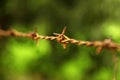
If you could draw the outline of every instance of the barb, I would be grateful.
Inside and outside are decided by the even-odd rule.
[[[36,41],[37,44],[40,39],[51,40],[55,40],[59,43],[62,44],[63,48],[66,48],[67,44],[75,44],[80,45],[91,46],[96,47],[96,53],[98,54],[104,49],[113,50],[117,51],[116,50],[120,49],[120,45],[116,43],[115,43],[110,39],[106,39],[102,41],[86,41],[78,40],[70,38],[65,35],[66,27],[67,26],[65,26],[61,34],[56,33],[52,33],[55,35],[53,36],[46,36],[40,35],[37,33],[37,29],[36,28],[34,32],[26,33],[24,33],[17,31],[13,29],[8,29],[10,30],[5,31],[1,29],[0,30],[0,37],[4,36],[8,37],[6,36],[21,37],[25,37],[30,38]]]
[[[57,42],[61,43],[64,49],[66,48],[68,42],[63,42],[64,40],[68,40],[69,38],[68,37],[64,35],[66,30],[66,26],[65,26],[61,34],[55,33],[53,33],[56,37]]]

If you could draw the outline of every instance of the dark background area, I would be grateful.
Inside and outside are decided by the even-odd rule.
[[[108,38],[112,38],[116,43],[120,43],[120,35],[119,37],[120,31],[120,0],[0,0],[0,27],[5,30],[12,28],[22,32],[28,33],[34,31],[34,28],[37,27],[38,33],[42,35],[53,35],[54,32],[61,33],[64,26],[67,26],[66,35],[72,38],[79,40],[86,40],[90,41],[101,40]],[[4,37],[0,37],[0,80],[112,80],[114,64],[112,59],[113,53],[107,50],[103,50],[100,55],[96,55],[95,48],[91,47],[80,46],[71,44],[68,45],[66,49],[63,49],[62,46],[55,41],[41,40],[39,42],[39,46],[36,46],[35,42],[30,39],[26,38]],[[120,80],[120,69],[118,69],[117,80]]]

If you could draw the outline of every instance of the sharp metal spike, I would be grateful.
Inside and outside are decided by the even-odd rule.
[[[64,35],[66,30],[66,25],[63,29],[63,30],[61,34]]]
[[[67,44],[65,43],[62,44],[62,45],[64,49],[66,48]]]
[[[39,39],[36,39],[36,44],[38,47],[39,43]]]
[[[96,51],[97,56],[99,53],[100,55],[101,50],[102,52],[102,47],[98,47]]]

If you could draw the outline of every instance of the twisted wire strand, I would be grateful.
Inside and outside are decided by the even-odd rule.
[[[34,40],[36,40],[37,43],[39,39],[51,40],[55,40],[63,45],[63,48],[66,48],[67,44],[73,44],[82,45],[89,46],[93,46],[97,48],[96,51],[97,55],[98,54],[103,50],[101,49],[105,49],[103,48],[111,50],[116,50],[120,49],[120,45],[116,43],[115,43],[110,39],[106,39],[102,41],[88,41],[78,40],[70,38],[65,35],[64,36],[66,29],[66,28],[65,26],[61,34],[55,33],[52,34],[55,36],[46,36],[40,35],[36,32],[25,33],[17,31],[18,30],[10,29],[5,31],[5,30],[0,29],[0,37],[4,36],[8,36],[21,37],[26,37],[30,38]]]

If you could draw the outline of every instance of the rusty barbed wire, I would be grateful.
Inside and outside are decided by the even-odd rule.
[[[66,28],[65,26],[61,34],[55,33],[52,34],[55,36],[47,36],[39,35],[36,31],[28,33],[25,33],[17,31],[13,29],[5,30],[7,31],[0,29],[0,37],[4,36],[8,36],[21,37],[27,37],[32,39],[36,41],[37,43],[40,39],[51,40],[55,40],[59,43],[62,44],[63,48],[66,48],[67,44],[75,44],[80,45],[91,46],[96,47],[96,53],[98,54],[104,49],[113,50],[117,51],[116,50],[120,49],[120,45],[114,42],[110,39],[106,39],[102,41],[88,41],[78,40],[70,38],[65,35]]]

